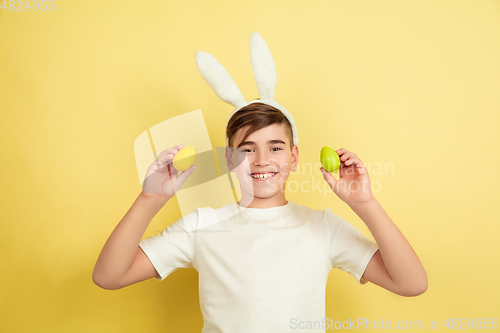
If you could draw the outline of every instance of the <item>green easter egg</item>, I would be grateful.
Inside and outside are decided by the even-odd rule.
[[[338,155],[334,149],[328,146],[324,146],[321,150],[320,155],[320,160],[323,167],[326,171],[331,172],[337,172],[339,169],[341,164],[340,159]]]

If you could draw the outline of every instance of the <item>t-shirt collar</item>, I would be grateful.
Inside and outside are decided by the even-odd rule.
[[[234,207],[235,211],[240,213],[243,217],[256,218],[260,219],[261,218],[274,218],[286,213],[290,211],[294,202],[288,201],[287,204],[268,208],[251,208],[240,206],[238,202],[234,202]]]

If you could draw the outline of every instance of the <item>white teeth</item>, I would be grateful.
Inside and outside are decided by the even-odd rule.
[[[269,173],[267,174],[263,174],[251,175],[252,178],[261,179],[266,179],[270,177],[274,176],[275,173]]]

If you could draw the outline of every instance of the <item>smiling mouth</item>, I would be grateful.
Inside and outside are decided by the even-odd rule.
[[[262,177],[256,176],[258,177],[255,177],[250,174],[249,176],[255,181],[259,182],[263,182],[268,180],[274,178],[277,173],[278,172],[273,172],[271,176]]]

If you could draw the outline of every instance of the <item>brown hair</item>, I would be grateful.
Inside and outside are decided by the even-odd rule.
[[[237,131],[241,128],[248,127],[241,142],[245,141],[248,136],[254,132],[274,124],[285,124],[287,135],[289,139],[290,149],[293,150],[293,136],[290,122],[282,112],[276,108],[267,104],[256,102],[246,106],[235,112],[228,122],[226,130],[226,135],[228,139],[229,148],[233,146],[234,137]]]

